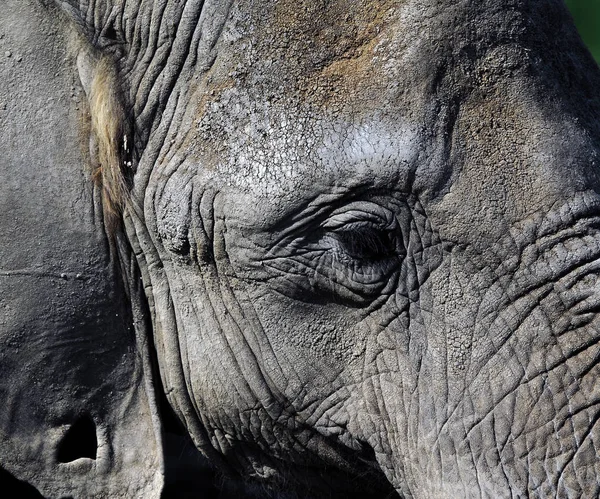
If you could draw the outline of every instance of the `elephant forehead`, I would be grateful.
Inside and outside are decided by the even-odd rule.
[[[435,79],[437,70],[446,71],[461,64],[459,60],[473,58],[475,47],[487,47],[517,39],[525,21],[525,14],[511,2],[465,2],[401,0],[373,2],[369,0],[339,1],[313,2],[296,1],[240,2],[235,4],[222,30],[215,57],[203,78],[209,95],[204,100],[213,100],[223,89],[235,86],[251,88],[265,100],[276,101],[295,95],[298,99],[329,110],[351,110],[354,114],[378,109],[398,98],[406,105],[407,94],[431,93],[432,88],[421,87]]]
[[[497,4],[398,1],[382,2],[298,2],[235,2],[217,43],[213,62],[190,84],[190,91],[178,104],[186,118],[175,123],[172,139],[165,144],[167,161],[152,165],[157,184],[179,185],[169,180],[177,171],[198,176],[204,186],[208,176],[218,189],[235,188],[252,197],[266,198],[271,205],[278,202],[288,210],[322,192],[368,184],[408,192],[410,179],[416,189],[437,193],[452,166],[443,156],[457,115],[456,106],[477,86],[485,86],[491,94],[515,77],[508,72],[523,54],[519,34],[524,14],[510,2]],[[485,109],[474,109],[475,120]],[[185,203],[181,195],[168,197]],[[469,50],[470,44],[478,45],[477,51]]]
[[[400,29],[398,10],[408,2],[382,2],[375,8],[368,2],[266,2],[250,7],[237,5],[221,37],[216,59],[197,87],[198,100],[193,132],[186,145],[187,163],[218,176],[227,183],[259,195],[283,195],[287,192],[320,189],[343,177],[347,183],[378,182],[403,184],[418,149],[416,123],[420,123],[420,109],[402,95],[407,80],[398,76],[399,69],[413,66],[408,61],[417,51],[405,50],[406,32]]]
[[[184,140],[188,165],[223,176],[228,183],[269,195],[285,190],[296,191],[305,185],[318,186],[321,179],[329,186],[333,177],[351,181],[355,177],[398,181],[400,190],[410,169],[410,160],[436,135],[438,123],[445,119],[434,106],[438,99],[440,81],[448,71],[447,51],[452,37],[440,38],[450,28],[463,30],[460,20],[468,16],[477,17],[482,13],[471,1],[460,7],[444,2],[347,2],[257,2],[236,4],[220,37],[211,66],[193,86],[196,101],[192,105],[185,99],[186,114],[193,107],[192,125]],[[452,91],[458,93],[466,75],[447,78],[455,84]],[[487,30],[493,46],[501,38],[489,24]],[[486,76],[490,81],[504,76]]]
[[[344,109],[349,103],[355,113],[359,109],[380,109],[382,96],[390,94],[398,85],[391,84],[392,80],[399,81],[397,70],[408,46],[416,43],[401,26],[402,15],[398,12],[407,2],[379,2],[361,1],[352,3],[336,1],[311,3],[277,2],[269,14],[262,18],[268,20],[268,25],[255,31],[250,43],[256,54],[252,65],[258,70],[256,80],[275,83],[286,92],[294,91],[303,100],[328,109]]]
[[[228,136],[225,154],[220,155],[215,168],[221,178],[226,179],[228,184],[262,196],[284,195],[291,192],[297,193],[305,192],[310,196],[313,190],[319,191],[322,187],[335,185],[335,179],[343,179],[348,187],[365,183],[387,185],[391,182],[397,185],[406,184],[413,160],[418,151],[418,141],[416,132],[408,126],[387,127],[375,120],[361,124],[349,124],[322,117],[300,116],[284,112],[274,116],[262,115],[259,120],[250,119],[245,127],[232,130]]]

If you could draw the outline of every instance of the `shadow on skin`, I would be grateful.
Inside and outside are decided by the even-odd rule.
[[[11,490],[14,497],[18,497],[22,499],[32,499],[43,498],[43,496],[31,485],[18,479],[0,466],[0,489],[5,490]]]

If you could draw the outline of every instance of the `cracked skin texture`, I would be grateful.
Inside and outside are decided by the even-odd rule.
[[[199,417],[208,434],[194,433],[205,452],[215,451],[242,473],[281,485],[288,480],[309,496],[324,490],[343,495],[341,475],[316,476],[305,468],[311,460],[343,474],[378,478],[378,468],[403,497],[490,497],[565,494],[566,489],[584,491],[599,467],[592,457],[596,430],[580,422],[596,416],[597,320],[579,316],[569,305],[586,296],[592,308],[595,301],[597,156],[597,71],[559,73],[579,49],[563,49],[564,40],[575,41],[573,32],[561,23],[561,6],[556,2],[425,2],[353,3],[350,19],[339,15],[340,2],[235,4],[220,36],[211,68],[194,85],[195,94],[177,104],[186,118],[173,122],[174,137],[161,145],[161,162],[140,166],[150,180],[143,188],[144,220],[135,219],[129,227],[145,252],[165,266],[148,268],[164,350],[161,359],[172,401],[189,422]],[[404,257],[385,282],[368,280],[382,272],[369,258],[356,259],[356,240],[336,232],[350,212],[363,224],[366,212],[379,220],[397,220],[390,230]],[[570,403],[550,408],[550,393],[571,393]],[[595,276],[569,290],[581,267]],[[575,102],[574,87],[580,96],[590,95],[590,107]],[[367,481],[355,484],[358,495],[369,489]],[[572,407],[578,414],[572,428],[567,420]],[[371,289],[381,289],[381,297],[367,295]]]
[[[124,216],[127,235],[139,262],[152,318],[158,361],[167,397],[200,449],[227,470],[278,487],[275,497],[381,497],[393,492],[415,498],[597,495],[599,468],[596,449],[599,393],[598,258],[600,252],[598,154],[598,76],[557,1],[407,1],[394,2],[232,2],[208,2],[204,21],[174,17],[173,64],[138,93],[148,63],[116,58],[131,109],[155,108],[138,95],[160,96],[160,112],[135,115],[140,156]],[[201,28],[214,11],[225,17],[206,37],[209,42],[177,51],[177,42]],[[127,27],[116,23],[113,29],[128,44]],[[111,30],[96,26],[98,39]],[[171,11],[184,3],[167,2]],[[147,53],[132,45],[130,53]]]

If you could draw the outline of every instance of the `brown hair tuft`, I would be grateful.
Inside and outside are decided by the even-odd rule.
[[[102,189],[102,199],[105,223],[109,231],[114,230],[120,223],[122,211],[129,196],[129,189],[128,180],[132,166],[131,150],[133,145],[132,128],[126,112],[125,101],[121,92],[115,65],[110,57],[104,56],[97,63],[90,89],[89,100],[91,119],[91,131],[96,143],[96,163],[93,170],[93,179]]]

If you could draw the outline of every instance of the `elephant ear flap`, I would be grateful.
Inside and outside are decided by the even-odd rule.
[[[98,56],[87,51],[81,51],[77,59],[77,64],[82,85],[87,95],[91,119],[90,128],[90,155],[92,159],[93,177],[95,183],[101,187],[105,223],[110,234],[120,224],[121,214],[129,196],[130,181],[132,174],[133,127],[119,79],[115,62],[108,56]]]

